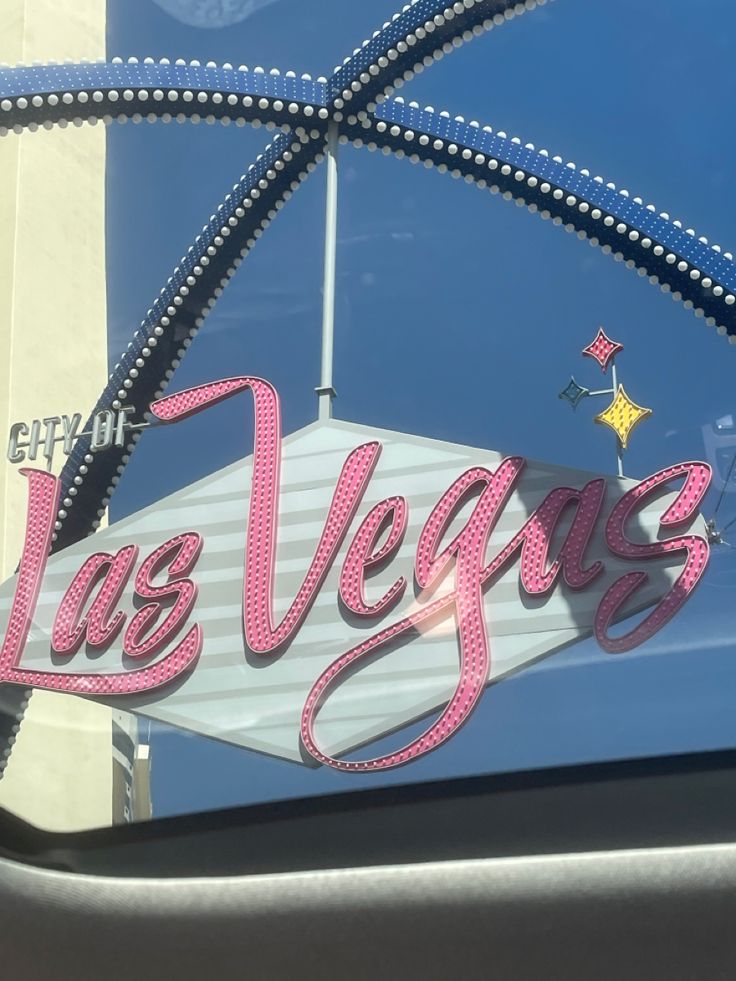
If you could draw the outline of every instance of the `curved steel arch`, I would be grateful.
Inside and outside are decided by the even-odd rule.
[[[152,60],[87,64],[0,68],[0,135],[72,123],[156,120],[247,124],[282,131],[236,183],[194,241],[135,332],[93,411],[118,407],[131,397],[145,406],[162,393],[223,288],[279,210],[321,158],[329,123],[337,122],[343,140],[403,156],[515,199],[633,266],[736,342],[736,267],[731,256],[637,198],[542,150],[458,117],[387,98],[397,88],[464,43],[546,2],[541,0],[512,3],[505,0],[414,0],[359,47],[325,81],[286,72]],[[138,439],[135,435],[124,449],[93,457],[87,440],[79,440],[62,473],[63,499],[57,522],[55,551],[95,531]]]

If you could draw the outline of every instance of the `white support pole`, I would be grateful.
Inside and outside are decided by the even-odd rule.
[[[326,205],[322,340],[321,377],[317,391],[319,403],[319,420],[329,420],[332,416],[332,402],[336,394],[333,385],[335,306],[337,234],[338,185],[338,149],[339,141],[338,124],[334,122],[329,124],[326,150],[327,170],[327,192]]]
[[[623,458],[623,448],[620,440],[617,435],[616,439],[617,443],[617,468],[619,477],[624,477]],[[614,361],[612,364],[612,382],[614,395],[614,399],[618,391],[618,382],[617,369]]]

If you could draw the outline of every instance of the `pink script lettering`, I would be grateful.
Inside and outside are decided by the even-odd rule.
[[[303,745],[316,761],[347,772],[382,771],[415,760],[448,741],[474,710],[488,680],[492,660],[483,604],[484,591],[518,557],[521,587],[530,595],[547,595],[561,578],[574,590],[584,590],[605,568],[599,559],[586,566],[586,553],[603,506],[607,482],[596,478],[581,489],[555,488],[504,548],[488,563],[485,558],[490,536],[524,470],[524,459],[510,456],[494,470],[476,466],[459,476],[436,504],[420,535],[413,569],[423,606],[342,654],[320,674],[305,701],[300,728]],[[257,654],[268,657],[286,648],[308,614],[356,516],[382,450],[379,442],[369,442],[352,451],[342,468],[316,549],[301,585],[281,623],[274,622],[273,599],[282,443],[279,399],[274,387],[260,378],[239,377],[197,387],[159,400],[151,409],[161,421],[174,423],[246,390],[253,395],[255,420],[253,469],[244,560],[243,625],[246,645]],[[343,680],[394,644],[451,617],[457,626],[459,670],[457,687],[439,716],[421,735],[394,753],[358,762],[339,760],[320,749],[315,730],[320,709]],[[44,471],[24,470],[29,490],[26,536],[14,598],[0,658],[0,682],[92,695],[136,694],[165,685],[193,668],[202,649],[203,629],[196,623],[166,657],[143,668],[111,674],[29,671],[19,667],[45,571],[59,498],[59,481]],[[609,629],[627,601],[647,581],[647,572],[636,570],[621,577],[605,593],[595,617],[595,634],[603,650],[614,653],[630,650],[650,637],[680,610],[706,570],[709,552],[707,539],[687,533],[644,545],[625,536],[626,526],[640,508],[674,480],[684,478],[684,484],[660,520],[662,528],[679,527],[696,515],[712,478],[707,464],[692,462],[670,467],[645,480],[617,501],[605,526],[606,545],[615,556],[642,562],[672,553],[685,556],[685,565],[673,586],[644,620],[622,637],[610,637]],[[198,587],[191,577],[202,548],[202,536],[190,531],[171,539],[144,560],[135,577],[136,595],[151,601],[134,615],[123,634],[122,651],[133,659],[153,658],[174,641],[195,608]],[[116,609],[139,554],[132,544],[113,555],[98,552],[85,561],[63,598],[53,626],[52,647],[58,654],[74,656],[85,640],[92,646],[109,645],[122,631],[126,615]],[[396,556],[408,524],[408,503],[403,497],[390,497],[376,505],[363,520],[347,550],[340,577],[339,595],[346,608],[363,619],[384,617],[403,597],[408,581],[401,575],[377,602],[369,603],[364,588],[367,573]],[[473,495],[477,498],[467,521],[452,541],[442,548],[450,524]],[[572,508],[572,520],[556,555],[549,555],[555,532]],[[452,588],[433,598],[439,586],[452,573]],[[164,570],[169,580],[161,586],[153,581]]]

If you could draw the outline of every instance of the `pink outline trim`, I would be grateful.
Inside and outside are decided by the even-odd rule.
[[[368,605],[365,594],[366,573],[387,561],[398,551],[404,538],[408,521],[408,506],[405,498],[398,496],[383,500],[371,510],[362,523],[348,550],[340,577],[339,594],[346,607],[358,616],[371,618],[382,615],[400,600],[406,590],[407,582],[405,577],[401,576],[377,602]],[[376,551],[376,545],[390,517],[389,533],[383,545]]]
[[[196,564],[202,551],[204,541],[200,533],[188,532],[172,538],[157,549],[143,562],[136,575],[135,584],[136,593],[143,599],[163,600],[176,596],[175,603],[164,620],[148,638],[144,636],[161,613],[162,607],[160,602],[151,603],[141,608],[132,619],[127,628],[123,643],[123,653],[132,658],[145,658],[158,653],[176,634],[193,610],[198,593],[198,586],[190,579],[171,579],[189,574]],[[157,586],[151,581],[169,561],[169,583]],[[173,559],[169,560],[169,554],[172,550],[176,553]]]
[[[351,772],[383,770],[403,765],[431,751],[446,742],[469,717],[484,689],[490,668],[490,655],[482,599],[482,584],[503,564],[496,560],[484,570],[481,566],[490,534],[514,487],[524,465],[522,458],[510,458],[503,461],[494,474],[484,468],[474,468],[456,480],[435,508],[423,530],[417,550],[416,575],[420,585],[431,591],[445,572],[451,559],[455,558],[455,588],[453,592],[436,600],[423,609],[386,628],[340,657],[324,671],[309,693],[302,713],[301,736],[305,748],[314,759],[335,769]],[[390,755],[360,762],[340,761],[319,750],[314,734],[316,716],[328,693],[342,676],[357,663],[373,655],[391,641],[429,621],[444,619],[453,611],[458,627],[460,654],[460,676],[454,693],[440,717],[421,735],[405,747]],[[469,494],[479,484],[484,489],[465,527],[438,558],[435,551],[453,516]]]
[[[661,470],[638,485],[621,498],[612,511],[606,526],[606,543],[615,555],[628,559],[655,558],[684,551],[687,556],[685,566],[673,586],[649,615],[635,628],[621,637],[610,638],[608,629],[629,597],[648,580],[648,573],[637,571],[626,574],[612,585],[601,600],[595,619],[595,635],[600,647],[614,655],[637,647],[656,633],[675,615],[687,600],[701,579],[708,565],[710,547],[707,539],[696,535],[687,535],[648,544],[633,543],[625,537],[625,526],[635,510],[672,480],[684,476],[686,480],[676,499],[659,520],[662,527],[679,527],[695,515],[707,492],[712,478],[712,469],[707,463],[688,462]]]
[[[307,751],[316,761],[350,773],[396,768],[432,751],[450,738],[472,713],[488,681],[491,659],[481,592],[521,548],[520,581],[529,594],[545,594],[553,588],[561,572],[566,583],[573,589],[582,589],[604,570],[603,562],[596,562],[586,570],[581,564],[603,504],[606,486],[603,478],[589,482],[582,491],[564,487],[552,491],[513,539],[486,567],[482,566],[490,535],[526,463],[522,458],[514,457],[504,460],[494,474],[482,467],[470,469],[454,482],[435,507],[420,536],[415,563],[415,578],[429,596],[455,560],[455,589],[418,612],[385,629],[336,660],[322,674],[309,693],[302,715],[301,738]],[[320,751],[313,731],[319,709],[346,671],[381,650],[390,642],[426,623],[423,633],[452,613],[458,625],[461,671],[456,691],[437,721],[413,742],[393,754],[360,762],[340,761]],[[435,554],[455,514],[478,485],[485,487],[466,526],[440,554]],[[570,503],[578,503],[577,512],[556,560],[547,568],[550,543],[557,524]]]
[[[82,695],[109,696],[135,694],[155,689],[171,682],[194,666],[202,648],[203,635],[200,625],[193,627],[179,647],[160,661],[141,670],[108,674],[43,672],[17,668],[30,628],[46,566],[59,502],[60,482],[48,472],[33,470],[21,470],[29,480],[29,494],[25,541],[16,588],[5,638],[0,654],[0,682]]]
[[[139,553],[138,545],[130,545],[122,548],[114,556],[108,553],[96,553],[87,559],[70,584],[57,611],[52,630],[52,649],[59,655],[72,656],[78,652],[85,639],[90,646],[97,648],[109,644],[123,626],[127,616],[120,610],[110,619],[112,611],[120,601]],[[82,613],[100,579],[100,573],[107,565],[108,569],[98,593],[84,617]]]
[[[243,618],[246,643],[253,652],[264,655],[275,653],[291,640],[309,611],[349,529],[377,463],[381,448],[379,442],[371,442],[359,447],[350,454],[342,469],[316,552],[301,586],[290,608],[278,626],[273,622],[273,598],[282,440],[279,396],[273,386],[265,380],[253,377],[241,377],[199,386],[158,401],[150,409],[162,421],[173,422],[192,415],[231,396],[250,389],[254,400],[254,439],[253,468],[246,543],[243,600]]]

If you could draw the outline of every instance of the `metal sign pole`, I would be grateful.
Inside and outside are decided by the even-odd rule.
[[[332,416],[332,402],[336,394],[333,383],[335,306],[338,191],[338,149],[339,141],[338,124],[334,122],[329,125],[326,150],[327,162],[327,184],[323,304],[321,379],[317,391],[319,402],[319,420],[329,420]]]

